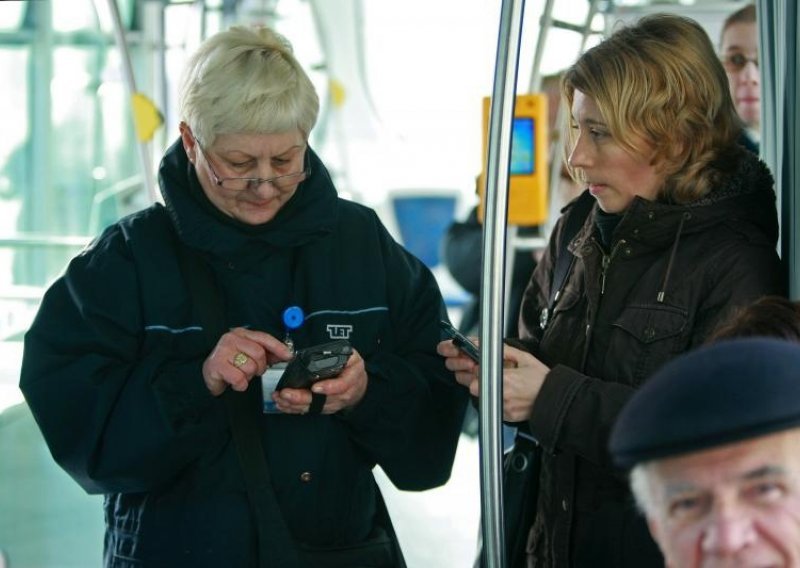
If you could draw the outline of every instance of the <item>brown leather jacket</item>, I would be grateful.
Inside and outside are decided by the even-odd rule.
[[[611,424],[630,395],[663,363],[703,342],[715,325],[733,308],[768,293],[785,294],[784,272],[776,250],[778,227],[772,177],[764,164],[743,152],[729,178],[704,198],[685,206],[635,199],[615,229],[608,252],[601,247],[595,223],[596,205],[568,250],[577,258],[545,331],[539,326],[541,309],[546,305],[564,216],[557,223],[551,241],[524,294],[519,334],[551,369],[536,401],[528,427],[544,448],[536,518],[528,540],[528,565],[553,567],[584,566],[612,568],[662,566],[663,561],[630,497],[624,474],[612,469],[606,447]]]

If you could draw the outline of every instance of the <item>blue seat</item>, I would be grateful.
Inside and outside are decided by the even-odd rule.
[[[446,230],[454,218],[458,194],[453,191],[440,191],[433,190],[424,193],[420,190],[407,192],[393,192],[391,200],[403,246],[431,269],[440,264],[440,246]]]

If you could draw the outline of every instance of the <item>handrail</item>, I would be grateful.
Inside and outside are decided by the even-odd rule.
[[[113,28],[121,58],[124,74],[126,86],[131,97],[137,92],[129,48],[125,35],[125,31],[119,11],[116,0],[108,0],[109,9],[112,17]],[[141,164],[144,183],[147,190],[148,196],[152,203],[157,202],[158,196],[155,185],[155,181],[152,172],[151,157],[148,143],[142,140],[138,140],[137,146]]]
[[[564,165],[563,156],[566,141],[564,135],[558,135],[553,141],[550,146],[549,196],[551,200],[556,198],[558,189],[561,179],[561,172]],[[578,30],[581,34],[581,39],[578,51],[579,55],[584,53],[589,37],[593,32],[592,27],[592,23],[599,9],[598,0],[590,0],[587,14],[582,27]],[[560,104],[556,116],[556,125],[559,126],[565,123],[569,111],[564,104]]]
[[[782,216],[781,221],[779,250],[787,268],[789,298],[800,299],[800,202],[797,192],[800,169],[797,158],[800,153],[800,115],[797,111],[798,75],[798,43],[795,30],[800,23],[800,10],[795,2],[784,0],[757,0],[756,5],[759,30],[759,50],[761,81],[761,132],[760,155],[774,175],[777,198],[777,205]]]
[[[0,236],[0,248],[21,247],[48,247],[71,248],[81,248],[87,246],[94,237],[88,236],[75,236],[53,235],[29,233],[17,233],[15,234],[8,234],[4,236]]]
[[[502,0],[494,81],[490,112],[486,185],[484,193],[486,200],[482,254],[482,278],[480,348],[481,358],[480,375],[481,393],[479,405],[480,425],[479,439],[481,451],[481,508],[483,552],[485,564],[488,568],[502,568],[505,564],[505,557],[501,476],[502,472],[502,343],[504,316],[504,277],[506,252],[505,229],[507,215],[512,123],[516,98],[516,87],[524,0]]]
[[[100,207],[108,200],[117,197],[133,195],[146,184],[141,174],[136,174],[119,181],[107,188],[98,192],[93,198],[90,212],[89,223],[90,230],[94,232],[100,230]]]

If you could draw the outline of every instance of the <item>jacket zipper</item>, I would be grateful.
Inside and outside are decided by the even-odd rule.
[[[609,254],[606,254],[602,247],[595,240],[594,242],[602,255],[601,266],[601,280],[600,299],[604,295],[607,271],[612,261],[620,247],[627,243],[624,239],[620,239],[614,246]],[[581,361],[581,372],[585,371],[588,354],[591,346],[592,335],[592,331],[596,322],[597,312],[599,312],[599,301],[593,313],[588,314],[587,322],[585,326],[584,333],[586,339]]]
[[[601,283],[600,296],[604,295],[606,282],[607,271],[613,259],[622,245],[626,244],[625,239],[620,239],[613,247],[610,254],[606,255],[602,250],[602,248],[598,246],[601,250],[602,257],[601,266]]]

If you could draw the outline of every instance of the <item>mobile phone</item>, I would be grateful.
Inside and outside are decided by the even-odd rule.
[[[347,340],[335,340],[329,342],[313,346],[297,351],[294,358],[289,362],[275,387],[275,391],[284,388],[309,388],[319,380],[337,376],[342,370],[353,351],[352,347]]]
[[[472,341],[456,329],[447,321],[441,320],[439,323],[440,327],[447,337],[447,338],[452,340],[453,344],[476,363],[479,363],[479,349]]]

